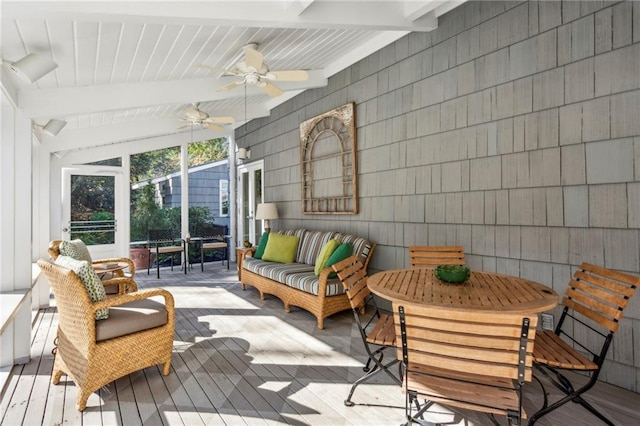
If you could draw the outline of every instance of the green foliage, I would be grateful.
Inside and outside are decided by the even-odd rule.
[[[94,212],[98,212],[105,211],[114,213],[114,194],[115,180],[113,176],[103,176],[71,175],[71,221],[81,221],[88,220]]]
[[[160,208],[155,201],[155,188],[153,184],[149,184],[132,193],[132,197],[134,197],[131,219],[131,241],[139,241],[147,239],[149,229],[172,229],[174,235],[181,236],[181,207],[169,208]],[[190,233],[195,236],[206,225],[214,224],[214,217],[209,208],[200,206],[194,206],[189,208],[189,219]]]
[[[226,138],[218,138],[216,139],[191,143],[188,148],[189,162],[189,167],[191,167],[207,163],[224,159],[228,157],[227,148],[228,146]]]
[[[137,154],[131,156],[130,167],[131,165],[130,175],[131,183],[135,183],[176,172],[180,170],[180,147],[173,147]],[[189,158],[188,165],[191,167],[227,158],[227,141],[225,137],[215,139],[191,143],[188,148],[188,154]]]
[[[164,224],[164,214],[155,202],[155,185],[149,184],[132,193],[133,202],[131,214],[131,241],[147,240],[148,230],[151,229],[162,228]]]

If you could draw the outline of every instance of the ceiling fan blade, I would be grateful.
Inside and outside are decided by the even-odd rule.
[[[271,71],[266,74],[265,78],[272,80],[283,81],[305,81],[309,79],[309,75],[307,71],[303,70],[284,70],[282,71]]]
[[[223,127],[216,124],[208,123],[206,123],[205,126],[206,127],[212,130],[217,131],[221,131],[225,129]]]
[[[258,85],[258,87],[262,90],[268,95],[272,97],[276,97],[281,95],[283,92],[283,90],[268,81],[264,81],[265,85]]]
[[[263,60],[264,58],[262,54],[250,46],[244,46],[245,63],[248,68],[253,68],[256,72],[260,72],[263,65]]]
[[[209,117],[206,121],[209,123],[213,123],[230,124],[235,123],[235,119],[232,117]]]
[[[238,81],[235,81],[228,84],[217,89],[217,91],[225,91],[230,90],[244,83],[243,79]]]

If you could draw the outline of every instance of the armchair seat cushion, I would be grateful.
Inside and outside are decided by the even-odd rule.
[[[171,253],[180,252],[184,251],[182,246],[161,246],[159,247],[158,248],[158,253],[162,254],[165,253]]]
[[[168,320],[168,316],[166,308],[164,304],[151,299],[142,299],[109,308],[109,319],[96,322],[96,341],[101,341],[161,326],[166,324]]]
[[[227,248],[227,244],[224,242],[209,242],[207,243],[203,243],[202,245],[202,249],[216,249]]]

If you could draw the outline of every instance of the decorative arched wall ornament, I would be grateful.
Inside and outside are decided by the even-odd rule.
[[[358,214],[357,177],[357,156],[355,118],[355,104],[351,102],[303,122],[300,125],[301,146],[302,200],[302,214]]]

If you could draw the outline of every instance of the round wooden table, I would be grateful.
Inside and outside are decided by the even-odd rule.
[[[128,267],[128,263],[124,262],[111,262],[107,263],[97,263],[92,265],[94,270],[98,275],[103,280],[108,273],[110,277],[116,276],[120,276],[122,275],[121,271]],[[114,273],[119,272],[118,275]]]
[[[482,271],[472,271],[469,280],[461,284],[448,284],[436,278],[432,269],[399,269],[380,272],[368,277],[368,286],[373,293],[394,303],[408,302],[427,305],[437,308],[479,310],[528,314],[546,311],[555,307],[559,301],[558,294],[550,288],[538,283],[518,277]]]

